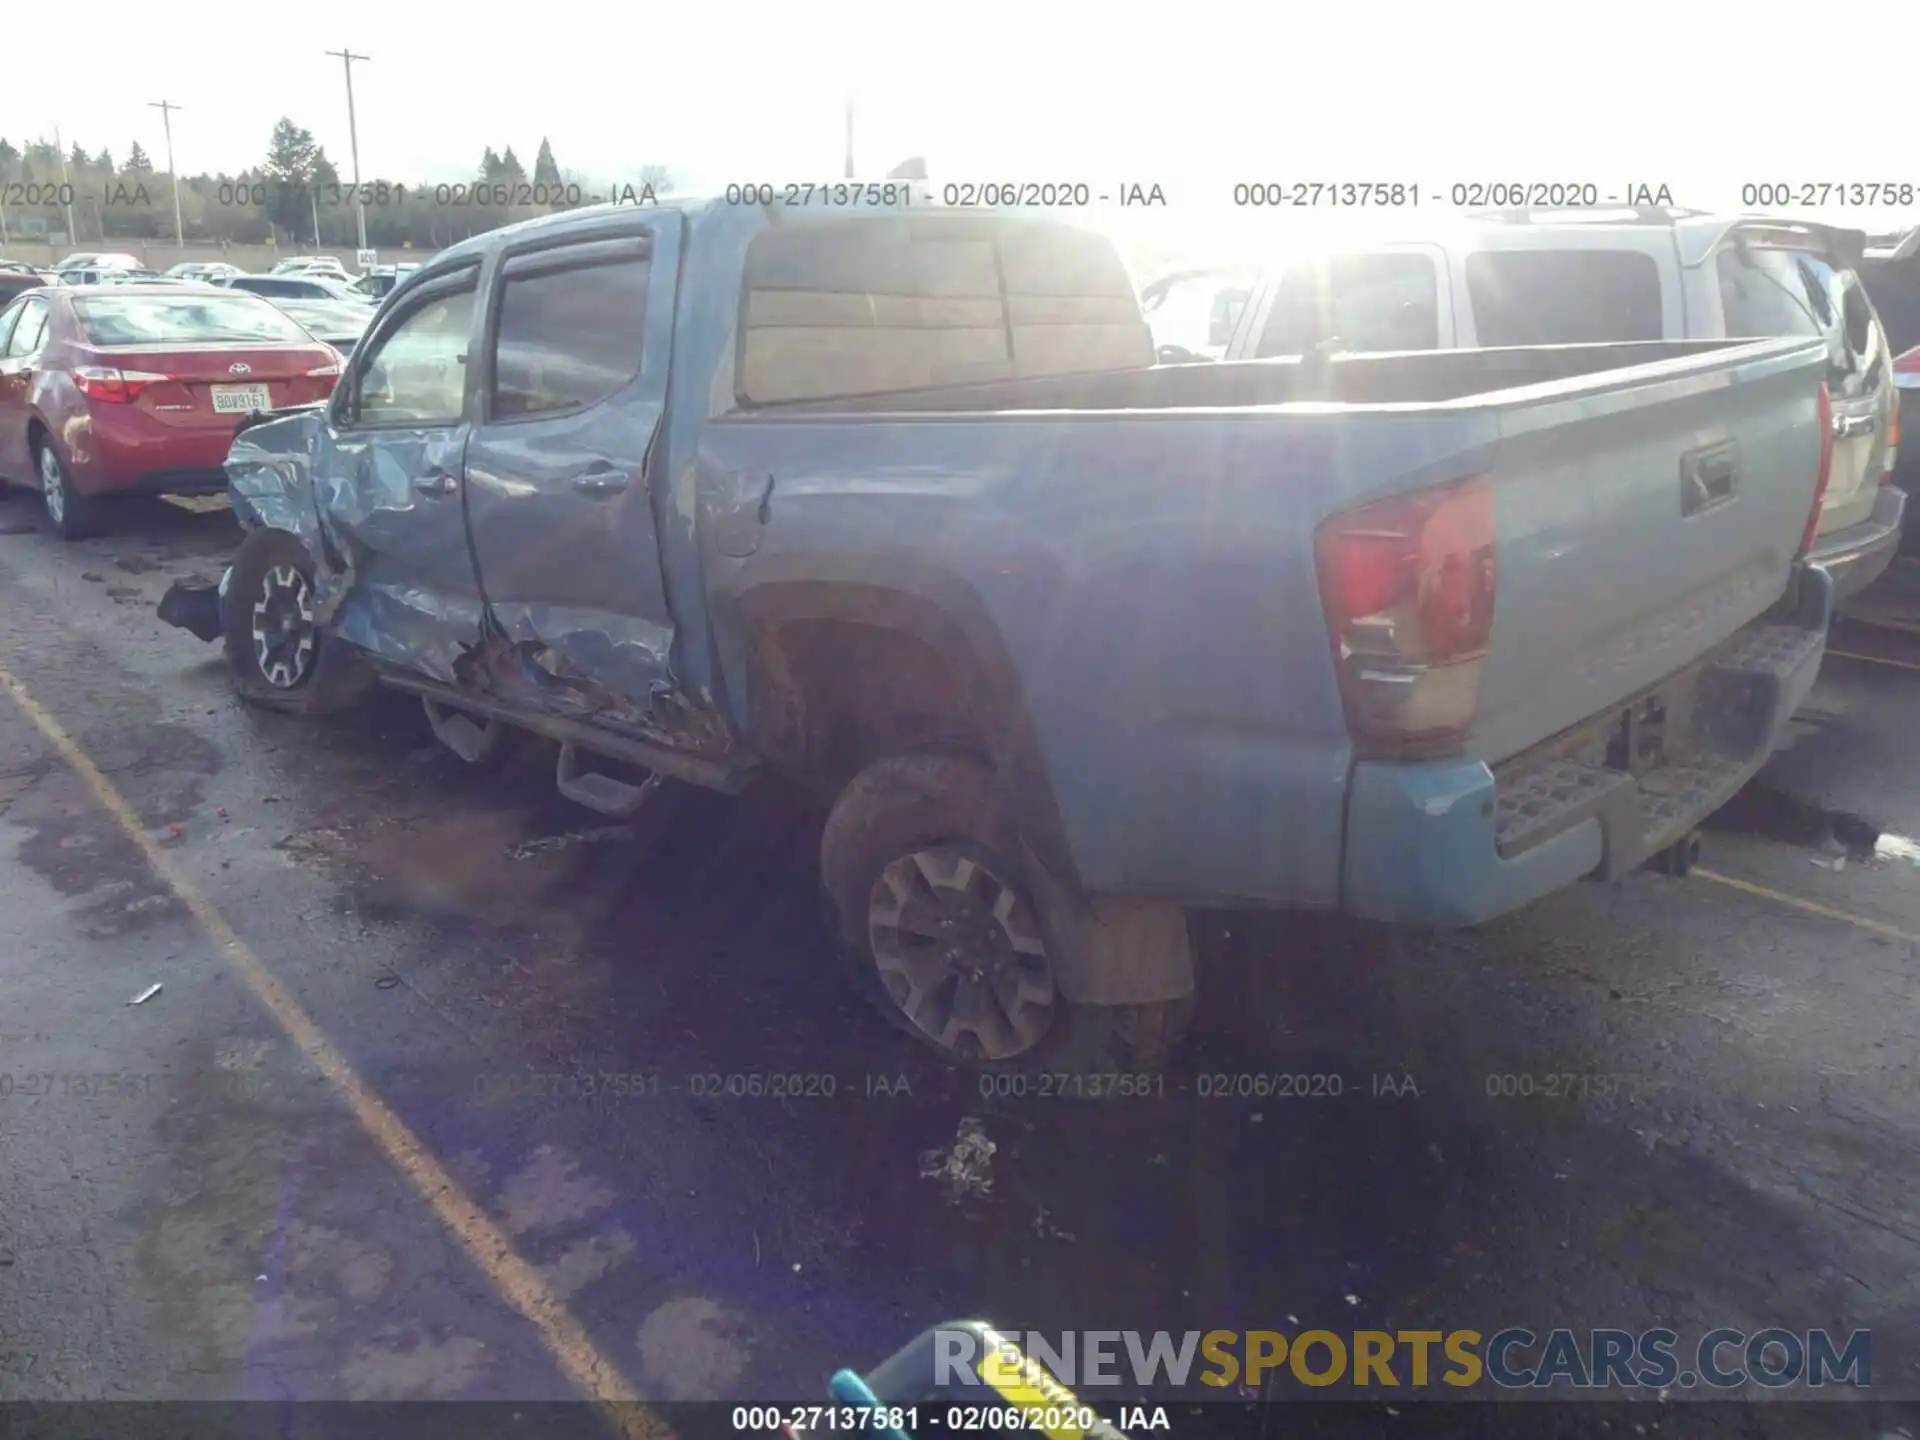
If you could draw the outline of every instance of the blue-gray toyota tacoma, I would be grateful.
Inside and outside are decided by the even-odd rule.
[[[422,696],[439,737],[475,763],[529,730],[559,742],[557,779],[567,795],[607,813],[630,814],[666,778],[734,792],[767,770],[797,774],[831,799],[819,861],[834,924],[862,982],[897,1024],[972,1064],[1108,1071],[1153,1064],[1181,1032],[1196,985],[1188,914],[1204,908],[1301,907],[1414,923],[1474,924],[1586,877],[1609,879],[1686,849],[1698,823],[1759,767],[1818,670],[1832,601],[1829,578],[1804,562],[1830,451],[1824,353],[1818,340],[1593,345],[1159,367],[1125,267],[1108,241],[1044,215],[922,207],[901,185],[845,185],[804,204],[601,207],[500,229],[442,252],[389,296],[329,403],[245,428],[227,465],[245,538],[218,592],[171,594],[168,616],[225,645],[243,695],[291,711],[339,707],[381,682]]]

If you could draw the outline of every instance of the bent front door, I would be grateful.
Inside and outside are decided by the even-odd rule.
[[[478,586],[462,517],[461,477],[468,438],[468,360],[473,347],[479,269],[477,264],[425,284],[381,319],[354,356],[321,430],[314,472],[317,502],[353,573],[355,585],[333,621],[340,636],[403,668],[454,684],[456,659],[480,637],[482,615]]]

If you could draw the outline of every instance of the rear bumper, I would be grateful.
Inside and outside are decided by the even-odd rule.
[[[1817,677],[1832,611],[1834,585],[1826,571],[1803,566],[1787,601],[1670,683],[1693,681],[1695,716],[1685,757],[1638,777],[1539,748],[1494,768],[1477,761],[1412,763],[1360,762],[1352,772],[1342,884],[1344,910],[1369,919],[1464,926],[1492,919],[1586,877],[1618,879],[1692,831],[1758,771]]]
[[[1903,521],[1907,499],[1906,492],[1893,484],[1882,484],[1872,514],[1866,521],[1818,539],[1806,559],[1832,575],[1836,602],[1842,602],[1866,588],[1884,572],[1900,548]]]
[[[111,407],[130,411],[103,424],[97,418],[77,433],[69,448],[69,473],[76,490],[87,495],[134,494],[217,494],[226,491],[224,463],[238,426],[201,429],[165,425],[126,407]]]

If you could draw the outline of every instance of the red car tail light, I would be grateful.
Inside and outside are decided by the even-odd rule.
[[[1492,629],[1496,583],[1497,527],[1492,485],[1482,476],[1363,506],[1323,522],[1315,538],[1319,585],[1349,727],[1356,740],[1371,751],[1405,757],[1441,753],[1460,746],[1477,715],[1481,670]]]
[[[149,386],[169,382],[173,377],[161,374],[95,366],[78,366],[70,372],[76,388],[90,399],[114,403],[131,403]]]
[[[1817,420],[1820,438],[1819,464],[1813,501],[1796,558],[1804,557],[1810,550],[1818,530],[1825,498],[1831,478],[1834,442],[1832,406],[1828,386],[1822,381],[1818,391]]]

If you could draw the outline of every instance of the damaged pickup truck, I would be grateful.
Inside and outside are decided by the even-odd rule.
[[[832,919],[859,981],[897,1024],[965,1063],[1090,1070],[1155,1064],[1184,1027],[1196,989],[1190,911],[1257,906],[1321,908],[1405,923],[1474,924],[1567,885],[1686,855],[1697,824],[1760,766],[1818,670],[1831,606],[1829,578],[1803,562],[1830,450],[1819,341],[1644,343],[1159,366],[1126,269],[1108,241],[1047,217],[975,211],[690,204],[581,211],[497,230],[441,253],[388,300],[328,403],[245,428],[227,461],[232,499],[247,534],[218,592],[173,592],[163,614],[225,644],[242,695],[292,712],[337,708],[380,682],[418,695],[444,743],[476,764],[521,731],[558,741],[557,784],[582,805],[627,815],[668,779],[736,792],[768,769],[800,776],[831,802],[819,859]]]

